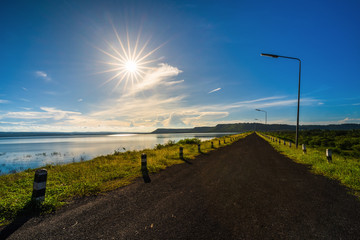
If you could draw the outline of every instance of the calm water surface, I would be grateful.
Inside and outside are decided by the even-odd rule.
[[[231,133],[181,133],[177,134],[126,134],[104,135],[90,135],[83,136],[79,135],[71,136],[64,136],[12,137],[0,138],[0,175],[15,172],[22,171],[29,168],[35,168],[51,164],[62,164],[72,162],[76,162],[89,160],[97,156],[110,154],[116,151],[139,150],[147,148],[152,148],[157,144],[163,144],[170,140],[175,141],[186,138],[198,138],[202,140],[206,140],[230,134]]]

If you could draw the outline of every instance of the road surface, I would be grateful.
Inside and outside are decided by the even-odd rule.
[[[278,153],[264,140],[253,133],[246,138],[207,154],[203,154],[196,159],[186,163],[173,166],[157,174],[150,175],[151,183],[144,183],[143,179],[139,179],[133,184],[102,195],[80,199],[53,214],[27,219],[3,228],[0,237],[10,239],[360,239],[360,201],[355,197],[347,193],[347,189],[336,182],[321,176],[311,174],[308,167],[296,163]]]

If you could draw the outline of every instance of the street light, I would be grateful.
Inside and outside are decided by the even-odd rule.
[[[256,111],[260,111],[265,113],[265,124],[267,124],[267,112],[263,110],[259,109],[255,109]]]
[[[284,58],[298,60],[299,62],[299,74],[298,91],[298,99],[297,114],[297,118],[296,133],[296,137],[295,141],[296,149],[298,146],[298,140],[299,122],[299,116],[300,98],[300,88],[301,70],[301,60],[298,58],[283,56],[273,54],[261,53],[261,56],[265,56],[275,58]]]
[[[256,131],[257,122],[256,122],[255,122],[254,126],[255,125],[254,129],[255,128],[254,132],[255,131]],[[258,121],[260,119],[255,118],[256,121]]]

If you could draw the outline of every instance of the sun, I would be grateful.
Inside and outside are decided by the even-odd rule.
[[[105,41],[109,47],[110,51],[106,51],[102,49],[95,47],[104,54],[109,57],[109,61],[101,63],[105,63],[106,70],[97,73],[112,73],[114,74],[103,83],[103,85],[113,81],[117,82],[115,88],[119,87],[120,84],[124,82],[124,90],[127,86],[136,84],[143,80],[146,72],[152,69],[151,65],[159,59],[152,59],[152,54],[158,50],[162,45],[150,51],[145,51],[149,44],[149,40],[146,41],[144,45],[140,46],[141,30],[138,34],[135,42],[131,42],[129,35],[127,30],[126,33],[126,42],[122,39],[117,31],[113,25],[114,34],[115,34],[117,40],[117,44],[111,44],[105,40]]]
[[[125,65],[126,70],[130,73],[135,73],[137,70],[137,63],[133,61],[129,60],[131,61],[126,62]]]

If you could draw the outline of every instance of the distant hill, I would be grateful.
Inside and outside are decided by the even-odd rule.
[[[184,128],[180,129],[162,128],[157,129],[151,133],[199,133],[222,132],[235,132],[258,131],[287,131],[291,130],[295,131],[296,127],[295,125],[279,124],[272,124],[250,123],[236,123],[232,124],[219,124],[213,127],[206,127]],[[360,124],[341,124],[337,125],[333,124],[331,125],[301,125],[299,130],[311,130],[315,129],[324,130],[351,130],[356,129],[354,130],[360,129]]]

